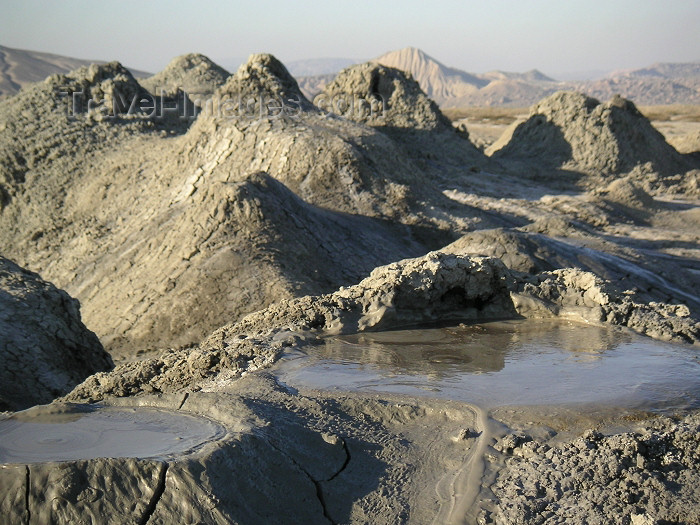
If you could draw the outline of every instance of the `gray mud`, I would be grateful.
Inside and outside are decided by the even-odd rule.
[[[282,382],[291,386],[321,389],[385,392],[452,399],[490,408],[507,405],[611,405],[642,410],[667,411],[700,407],[700,363],[696,351],[686,346],[656,341],[625,331],[605,326],[541,320],[520,320],[441,328],[409,329],[328,337],[316,345],[306,347],[303,351],[288,352],[271,370]]]
[[[63,395],[61,402],[101,403],[110,414],[135,409],[144,440],[159,450],[125,450],[123,456],[5,464],[0,469],[0,517],[9,523],[290,524],[635,523],[699,523],[697,361],[692,356],[700,343],[699,156],[675,151],[630,102],[616,97],[605,104],[571,92],[549,96],[485,154],[450,124],[410,76],[385,66],[354,65],[328,84],[325,94],[388,101],[384,120],[329,113],[305,98],[284,65],[271,55],[257,54],[231,76],[200,55],[180,56],[150,83],[186,83],[218,97],[294,101],[295,113],[269,118],[201,111],[195,120],[129,115],[117,107],[91,115],[84,108],[69,118],[67,89],[110,104],[118,94],[141,97],[149,93],[117,62],[47,78],[0,103],[0,233],[3,253],[82,301],[82,322],[75,302],[37,277],[16,281],[11,270],[0,291],[14,299],[0,314],[24,345],[6,346],[0,368],[4,388],[26,404],[4,402],[0,409],[18,409]],[[311,354],[331,336],[356,350],[360,340],[375,342],[366,362],[379,370],[377,390],[325,391],[279,381],[268,369],[286,352]],[[388,346],[385,332],[428,322],[478,323],[519,318],[529,327],[544,319],[589,323],[596,336],[556,331],[550,336],[497,332],[478,352],[401,344]],[[154,429],[161,411],[208,420],[222,435],[196,438],[174,421]],[[199,443],[183,450],[170,448],[171,428]],[[640,339],[620,327],[660,340],[686,344],[687,349]],[[397,378],[412,389],[383,392]],[[92,425],[79,448],[86,450],[99,425]],[[81,374],[57,382],[68,368]],[[101,345],[118,360],[115,369]]]
[[[164,458],[170,456],[187,454],[205,443],[223,436],[223,428],[208,419],[180,413],[142,407],[128,408],[103,407],[96,405],[39,406],[16,414],[0,422],[0,463],[24,463],[61,462],[101,458]]]

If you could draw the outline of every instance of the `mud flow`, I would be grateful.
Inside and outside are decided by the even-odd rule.
[[[83,460],[98,458],[164,458],[193,452],[202,444],[216,439],[224,434],[223,428],[209,419],[158,409],[145,407],[119,408],[90,405],[57,406],[37,407],[18,413],[0,422],[0,463],[39,463],[43,462]]]
[[[609,405],[662,412],[699,407],[700,392],[700,363],[693,349],[680,345],[658,341],[615,328],[564,322],[524,320],[435,328],[418,328],[326,338],[318,345],[287,354],[274,369],[280,380],[293,388],[306,387],[328,390],[376,391],[445,398],[472,403],[488,409],[508,405]]]

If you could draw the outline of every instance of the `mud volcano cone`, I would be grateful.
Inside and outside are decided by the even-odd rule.
[[[616,95],[605,104],[578,92],[558,92],[541,101],[533,107],[527,120],[512,127],[491,149],[495,158],[536,161],[540,164],[598,174],[616,174],[628,172],[638,166],[649,163],[655,171],[664,174],[685,172],[689,167],[683,157],[678,153],[637,109],[632,102]]]
[[[202,54],[196,53],[190,53],[174,58],[161,72],[141,81],[141,85],[152,93],[157,94],[161,91],[171,96],[176,94],[178,90],[182,90],[191,95],[211,95],[214,91],[225,83],[230,74],[224,69]]]
[[[441,112],[437,106],[421,89],[417,82],[408,74],[398,69],[373,63],[365,63],[346,68],[340,72],[333,82],[327,85],[322,95],[316,99],[321,106],[326,105],[330,111],[339,112],[347,118],[374,126],[385,126],[426,130],[452,130],[451,123]]]

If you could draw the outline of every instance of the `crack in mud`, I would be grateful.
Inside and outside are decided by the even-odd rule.
[[[26,477],[25,484],[26,482],[25,493],[25,507],[27,519],[26,523],[29,525],[31,520],[30,504],[30,469],[28,465],[26,465]]]
[[[162,468],[159,474],[158,482],[156,486],[152,497],[138,525],[146,525],[150,520],[155,511],[157,506],[165,491],[166,481],[166,476],[169,466],[167,462],[162,463]]]
[[[328,478],[325,482],[329,482],[332,481],[346,469],[351,459],[351,456],[345,440],[344,438],[342,441],[343,450],[345,451],[346,458],[343,464],[338,471]]]
[[[302,470],[309,478],[314,484],[316,489],[316,495],[322,507],[323,514],[326,519],[333,525],[338,525],[332,519],[328,513],[324,496],[322,490],[321,482],[317,481],[311,477],[309,473],[302,468]]]
[[[293,463],[314,485],[317,498],[321,506],[323,515],[331,525],[339,525],[333,521],[328,512],[324,496],[322,490],[321,481],[318,481],[300,464],[289,454],[284,451],[279,447],[270,441],[270,446],[279,452]],[[334,474],[331,479],[344,469],[348,460],[345,463],[338,473]]]
[[[189,396],[189,394],[190,393],[186,392],[183,397],[177,409],[178,411],[183,407]]]

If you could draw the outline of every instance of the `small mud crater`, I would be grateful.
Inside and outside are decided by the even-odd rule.
[[[225,432],[224,428],[212,421],[204,418],[150,407],[109,407],[97,405],[59,405],[55,406],[40,406],[18,413],[0,422],[0,463],[21,463],[25,464],[62,461],[85,460],[99,458],[163,458],[190,453],[205,443],[220,438]]]

